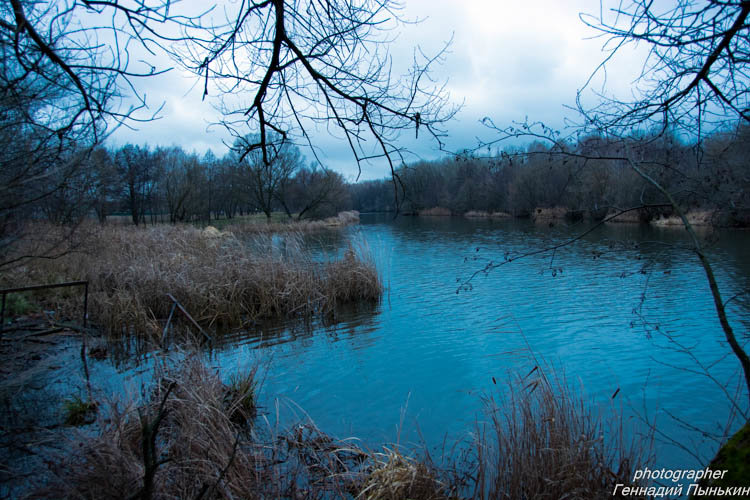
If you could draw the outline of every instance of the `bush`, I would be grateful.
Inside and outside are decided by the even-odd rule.
[[[95,402],[86,400],[77,395],[63,402],[63,409],[65,416],[65,425],[78,426],[91,423],[94,421],[98,407]]]

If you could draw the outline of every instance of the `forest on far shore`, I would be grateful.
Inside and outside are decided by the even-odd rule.
[[[715,133],[698,148],[669,133],[614,139],[591,135],[565,147],[533,143],[488,154],[468,153],[399,166],[393,178],[348,183],[341,174],[307,161],[296,146],[284,144],[268,166],[256,155],[242,156],[233,148],[224,156],[189,154],[179,147],[156,147],[128,144],[118,148],[101,147],[88,151],[73,151],[67,155],[67,169],[51,166],[46,182],[61,186],[37,203],[24,205],[23,219],[48,219],[59,224],[95,215],[103,222],[111,215],[127,216],[134,224],[161,222],[205,222],[248,214],[282,212],[295,219],[323,218],[351,208],[362,212],[397,212],[406,214],[461,215],[529,217],[548,209],[558,216],[599,220],[619,210],[647,206],[633,215],[643,221],[672,213],[663,196],[627,165],[628,158],[638,162],[690,212],[711,212],[715,226],[750,226],[750,126],[743,125],[732,131]],[[24,190],[48,190],[43,183],[25,185]],[[33,199],[33,193],[23,193],[22,197]]]
[[[635,214],[643,221],[672,213],[664,196],[639,176],[628,164],[627,158],[642,163],[650,174],[689,211],[702,211],[715,213],[714,224],[730,226],[750,226],[750,126],[742,125],[735,131],[716,133],[706,139],[700,148],[681,141],[672,134],[608,139],[601,136],[589,136],[563,150],[557,145],[551,147],[540,142],[490,155],[466,154],[434,161],[423,161],[398,168],[400,212],[415,214],[491,215],[529,217],[544,209],[555,209],[571,219],[588,218],[599,220],[617,211],[641,206],[648,207]],[[390,179],[354,183],[349,187],[354,209],[364,212],[395,211],[394,186]]]

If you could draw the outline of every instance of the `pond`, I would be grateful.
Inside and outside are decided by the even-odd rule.
[[[323,258],[343,252],[352,241],[372,255],[388,289],[381,303],[373,309],[341,313],[335,326],[315,324],[311,329],[281,326],[231,337],[215,353],[216,364],[244,366],[258,360],[265,362],[264,404],[271,415],[279,411],[290,419],[307,415],[324,431],[341,438],[355,435],[371,446],[389,442],[424,443],[432,449],[466,438],[481,418],[482,396],[493,393],[513,374],[525,375],[540,362],[552,366],[596,404],[621,406],[638,432],[647,430],[646,420],[656,425],[656,466],[697,469],[712,459],[718,444],[708,436],[739,424],[729,420],[732,396],[746,406],[747,397],[738,377],[739,365],[726,346],[704,275],[682,229],[629,225],[606,225],[556,251],[527,256],[476,276],[457,294],[462,284],[489,262],[499,262],[565,242],[588,229],[587,223],[542,225],[516,220],[470,220],[446,217],[427,218],[362,215],[361,224],[336,237],[314,236],[308,241]],[[750,232],[728,231],[710,235],[710,254],[725,300],[750,288]],[[740,294],[729,303],[730,320],[746,344],[750,327],[750,299]]]

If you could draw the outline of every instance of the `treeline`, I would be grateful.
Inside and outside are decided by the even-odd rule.
[[[324,218],[350,208],[351,204],[344,178],[338,173],[312,165],[304,165],[304,158],[296,147],[289,145],[281,146],[269,166],[253,155],[242,157],[234,150],[219,158],[210,151],[201,156],[189,153],[178,147],[155,147],[128,144],[118,148],[99,147],[87,152],[80,152],[69,161],[77,166],[60,174],[68,176],[63,179],[47,179],[51,184],[60,186],[39,202],[28,207],[36,218],[42,216],[54,222],[62,223],[94,213],[102,223],[111,215],[128,215],[133,223],[209,221],[216,218],[228,218],[251,213],[263,213],[270,218],[272,212],[279,211],[296,218]]]
[[[717,133],[705,141],[700,150],[668,134],[614,140],[592,135],[572,145],[548,147],[539,142],[486,157],[466,154],[434,161],[404,165],[397,169],[397,182],[387,179],[348,184],[341,174],[306,162],[297,147],[282,143],[269,163],[254,154],[240,156],[241,144],[219,158],[210,151],[203,155],[186,152],[179,147],[155,147],[128,144],[117,148],[101,146],[89,151],[71,147],[53,157],[55,167],[41,168],[45,158],[36,158],[33,170],[21,154],[4,159],[4,228],[10,220],[45,218],[56,223],[72,222],[94,214],[103,222],[111,215],[127,215],[134,224],[161,222],[203,222],[253,213],[283,212],[291,218],[324,218],[342,211],[419,213],[439,206],[446,213],[460,215],[469,212],[502,213],[518,217],[530,216],[542,209],[562,210],[567,216],[600,219],[617,209],[665,204],[664,196],[639,176],[628,164],[628,158],[645,165],[648,174],[657,180],[688,210],[722,210],[731,225],[748,225],[750,221],[750,127],[745,126],[732,133]],[[665,208],[640,212],[642,218],[670,212]],[[29,179],[29,171],[36,172],[35,182],[15,182],[14,171],[19,179]],[[24,148],[17,142],[12,149],[17,153]],[[26,201],[14,206],[16,199]]]
[[[731,133],[717,133],[704,142],[700,150],[668,134],[618,139],[590,136],[564,148],[559,145],[553,147],[537,142],[488,157],[479,157],[467,154],[445,159],[402,166],[397,170],[401,213],[418,213],[438,206],[458,215],[473,211],[492,213],[500,212],[519,217],[529,216],[539,209],[562,209],[570,216],[600,219],[617,209],[666,203],[664,196],[639,176],[630,166],[627,159],[645,163],[646,173],[658,181],[688,210],[723,210],[738,223],[747,224],[750,220],[750,127],[745,126]],[[395,210],[394,187],[390,179],[364,182],[351,186],[353,208],[362,212]],[[659,209],[641,211],[642,217],[658,215]]]

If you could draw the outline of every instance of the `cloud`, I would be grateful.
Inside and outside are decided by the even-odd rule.
[[[209,100],[202,100],[202,88],[196,85],[196,78],[175,68],[166,74],[144,79],[138,89],[145,97],[149,107],[148,111],[141,111],[140,115],[157,113],[157,119],[149,122],[132,124],[132,128],[121,127],[113,134],[112,142],[117,145],[128,143],[148,144],[152,146],[165,146],[178,145],[189,152],[195,151],[201,154],[210,149],[221,156],[226,148],[222,144],[222,140],[230,140],[221,127],[213,125],[220,118]]]
[[[502,1],[409,0],[401,14],[408,20],[423,19],[421,23],[403,25],[390,49],[396,71],[406,70],[411,61],[414,47],[419,45],[426,54],[436,54],[451,37],[454,41],[433,76],[438,82],[446,81],[454,103],[464,103],[464,108],[448,126],[447,148],[455,151],[476,146],[476,136],[488,138],[489,131],[479,121],[487,115],[501,126],[526,119],[539,120],[558,128],[563,127],[565,115],[572,113],[563,106],[575,103],[575,94],[605,55],[601,49],[603,40],[590,38],[595,34],[580,21],[579,12],[599,13],[599,0],[549,1],[508,0]],[[202,85],[194,76],[174,70],[167,75],[146,79],[143,88],[152,104],[164,103],[161,120],[139,125],[136,132],[121,128],[113,136],[114,143],[135,142],[156,145],[179,145],[189,151],[195,150],[201,153],[210,148],[219,156],[226,152],[221,140],[231,141],[227,133],[219,127],[209,125],[221,120],[211,103],[214,97],[201,101]],[[312,138],[324,163],[353,179],[357,174],[356,162],[343,138],[331,136],[322,126]],[[633,58],[640,56],[636,53],[626,53],[624,59],[608,68],[608,84],[618,92],[627,91],[635,75]],[[410,130],[401,137],[404,145],[417,153],[412,158],[433,158],[443,154],[425,137],[416,140]],[[382,177],[389,173],[388,162],[376,160],[363,166],[362,179]]]

